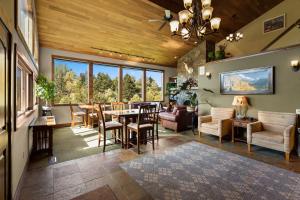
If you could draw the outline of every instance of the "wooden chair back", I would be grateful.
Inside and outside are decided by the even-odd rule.
[[[125,108],[125,103],[123,102],[112,102],[111,104],[112,110],[124,110]]]
[[[71,114],[71,118],[73,115],[74,110],[72,105],[70,101],[69,105]]]
[[[101,104],[97,104],[95,111],[96,110],[97,110],[98,116],[98,125],[100,129],[100,125],[102,124],[103,128],[105,128],[105,119],[102,109],[102,105]]]
[[[139,107],[139,111],[137,123],[139,128],[140,125],[147,124],[155,124],[157,120],[157,115],[158,113],[156,108],[158,107],[155,105],[142,105],[140,106]]]

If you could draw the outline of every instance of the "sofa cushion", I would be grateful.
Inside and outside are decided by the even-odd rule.
[[[265,141],[269,141],[275,143],[281,144],[285,141],[284,140],[283,134],[269,131],[262,131],[260,132],[256,132],[252,133],[252,136],[253,138]]]
[[[216,130],[218,129],[218,121],[210,121],[212,122],[202,123],[201,125],[202,127]]]
[[[164,119],[170,121],[176,122],[176,115],[173,114],[168,112],[161,112],[163,113],[159,113],[159,117],[162,119]]]

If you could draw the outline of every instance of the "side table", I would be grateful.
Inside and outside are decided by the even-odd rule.
[[[244,138],[238,138],[234,136],[237,134],[239,134],[239,129],[245,129],[243,130],[247,129],[247,124],[252,123],[258,120],[253,119],[255,120],[245,119],[233,119],[232,126],[232,142],[239,141],[239,142],[243,142],[247,143],[247,138],[243,137]]]

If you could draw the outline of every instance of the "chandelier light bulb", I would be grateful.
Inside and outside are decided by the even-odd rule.
[[[201,0],[202,6],[204,8],[212,6],[211,5],[211,0]]]
[[[189,9],[192,5],[193,0],[183,0],[184,4],[184,7],[187,9]]]
[[[170,22],[170,28],[172,33],[174,34],[178,32],[179,28],[179,21],[178,20],[174,20]]]
[[[181,33],[182,37],[184,40],[188,40],[190,36],[190,34],[187,28],[182,28]]]
[[[206,7],[202,9],[202,19],[206,21],[210,20],[212,16],[213,8],[211,7]]]
[[[199,37],[203,37],[204,36],[206,31],[206,27],[202,27],[198,29],[197,34]]]
[[[213,18],[210,20],[211,25],[211,29],[214,31],[215,31],[219,30],[220,26],[221,18],[217,17]]]
[[[190,18],[190,12],[187,10],[182,10],[184,11],[180,11],[178,14],[179,16],[179,20],[181,24],[186,24]]]

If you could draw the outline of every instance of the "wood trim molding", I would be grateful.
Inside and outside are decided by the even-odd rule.
[[[267,45],[261,50],[262,52],[266,50],[270,47],[275,43],[286,34],[293,28],[299,24],[300,22],[300,17],[297,21],[290,26],[284,31],[274,39]]]
[[[250,54],[242,56],[228,58],[220,60],[209,62],[208,61],[205,65],[211,64],[215,64],[231,61],[243,59],[250,58],[258,56],[265,55],[278,52],[286,50],[294,49],[295,48],[299,48],[300,46],[300,44],[295,44],[297,45],[293,45],[286,47],[280,48],[272,50],[268,50],[266,51],[253,54]]]

